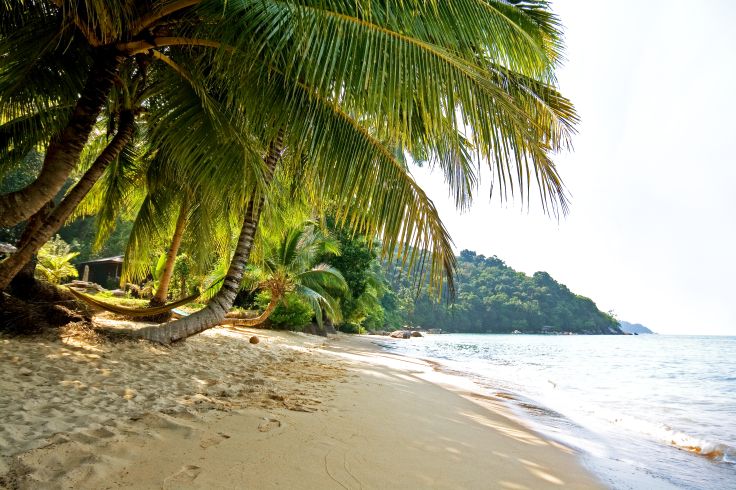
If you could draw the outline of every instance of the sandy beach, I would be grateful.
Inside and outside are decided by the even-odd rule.
[[[166,349],[142,342],[109,342],[73,332],[61,339],[30,339],[0,338],[0,415],[3,421],[0,431],[0,486],[11,488],[449,488],[537,489],[542,488],[601,488],[601,484],[582,467],[571,449],[537,435],[517,420],[501,398],[478,395],[470,382],[436,371],[429,363],[384,353],[370,337],[339,335],[327,339],[298,333],[217,328]],[[248,343],[251,335],[259,336],[259,344]]]

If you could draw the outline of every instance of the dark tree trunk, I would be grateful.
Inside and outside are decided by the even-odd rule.
[[[172,322],[157,326],[145,327],[135,332],[135,336],[156,342],[166,344],[183,339],[209,329],[222,321],[232,305],[238,293],[244,270],[248,260],[253,245],[265,198],[261,196],[250,201],[246,210],[242,227],[233,257],[222,287],[203,309],[191,315]],[[283,150],[283,137],[280,132],[275,141],[270,145],[268,153],[264,160],[267,166],[266,185],[270,184],[274,172]]]
[[[91,69],[90,74],[80,97],[65,128],[53,138],[47,149],[42,168],[36,180],[23,189],[0,196],[0,226],[6,227],[14,225],[28,219],[57,194],[71,173],[76,168],[82,151],[113,86],[122,57],[108,51],[101,51],[98,55]]]
[[[121,114],[117,133],[78,182],[44,221],[40,226],[36,226],[32,233],[18,250],[0,263],[0,291],[5,289],[12,280],[23,268],[43,245],[61,228],[73,211],[100,177],[109,164],[116,159],[126,144],[131,141],[135,128],[133,112],[125,111]]]
[[[181,205],[172,241],[168,250],[165,264],[163,272],[159,282],[159,286],[154,296],[150,302],[150,306],[160,306],[166,303],[170,282],[172,277],[178,251],[180,247],[186,225],[188,206],[185,199]],[[182,295],[186,295],[184,291]]]
[[[54,207],[54,201],[48,201],[45,205],[28,220],[19,240],[17,244],[17,249],[23,248],[35,234],[52,212]],[[37,254],[34,253],[28,261],[16,275],[12,281],[11,285],[11,289],[15,292],[19,290],[31,290],[35,285],[35,271],[37,263]]]

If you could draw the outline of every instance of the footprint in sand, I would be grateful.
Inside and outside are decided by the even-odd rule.
[[[279,420],[275,419],[266,418],[259,424],[258,429],[261,432],[268,432],[274,429],[281,427],[282,424]]]
[[[201,467],[194,465],[185,465],[176,473],[166,478],[163,483],[163,488],[168,489],[179,488],[183,484],[189,483],[195,480],[202,470]]]
[[[211,437],[204,439],[200,442],[200,447],[204,449],[213,446],[220,444],[223,440],[231,438],[226,434],[222,433],[218,433],[217,436]]]

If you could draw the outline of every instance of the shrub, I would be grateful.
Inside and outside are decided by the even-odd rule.
[[[307,302],[296,295],[289,293],[281,301],[269,318],[270,322],[276,327],[293,329],[299,331],[310,322],[313,316],[313,310]],[[270,301],[270,294],[266,292],[262,292],[257,295],[256,302],[259,308],[265,309]]]
[[[338,328],[341,332],[353,334],[362,334],[366,332],[366,329],[361,326],[360,324],[352,322],[348,322],[339,326]]]
[[[78,277],[77,269],[69,262],[79,254],[71,251],[70,245],[65,242],[57,235],[38,250],[38,261],[36,269],[36,275],[53,284],[59,284],[67,278],[74,278]]]

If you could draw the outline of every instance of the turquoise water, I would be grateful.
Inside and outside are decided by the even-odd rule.
[[[706,337],[647,335],[631,336],[545,336],[448,334],[393,341],[380,341],[384,347],[400,354],[439,361],[447,369],[471,378],[491,394],[503,396],[540,431],[580,450],[585,464],[612,488],[651,489],[685,488],[690,489],[736,489],[736,337]]]

